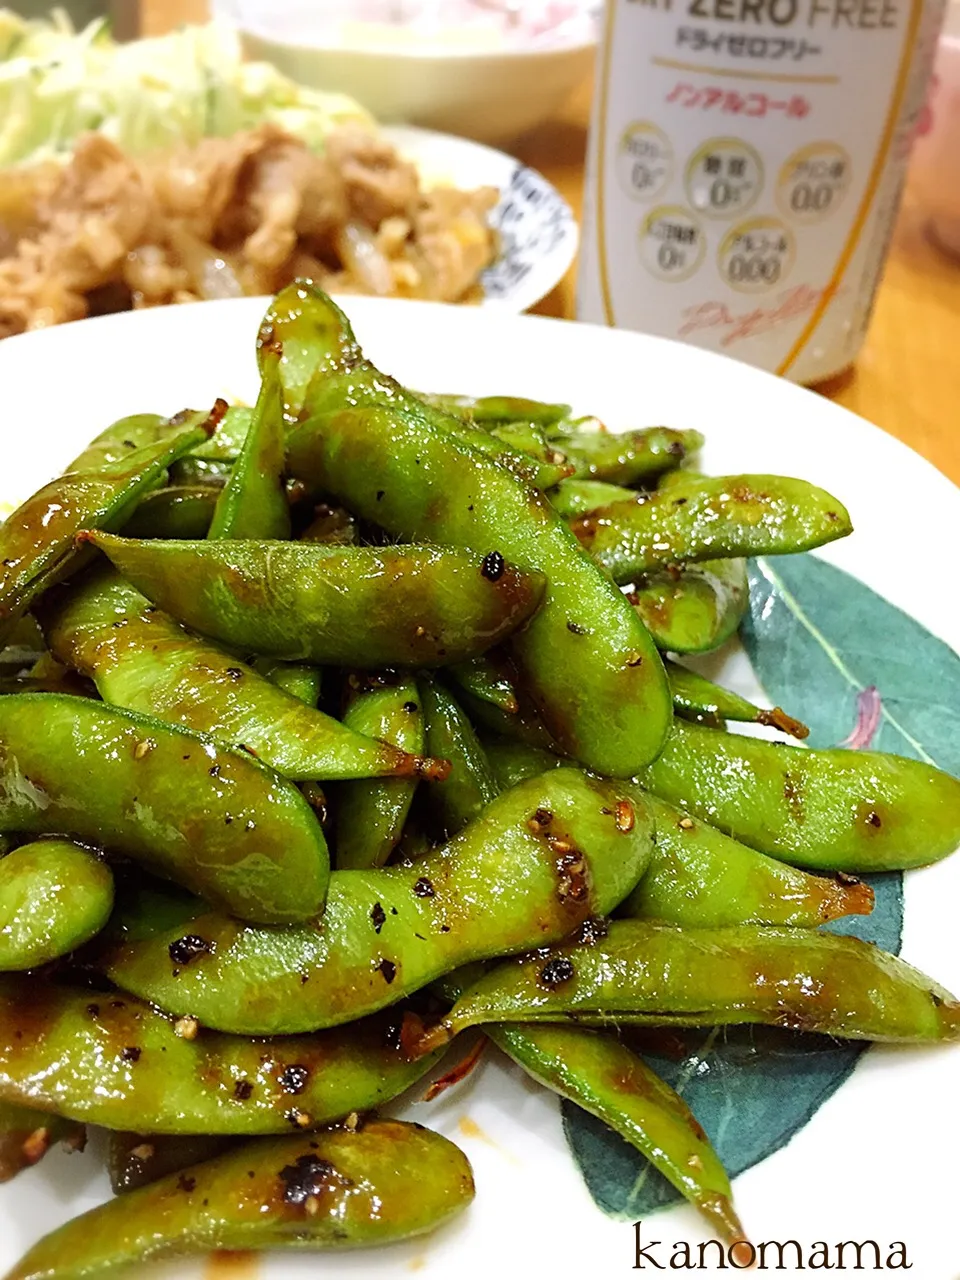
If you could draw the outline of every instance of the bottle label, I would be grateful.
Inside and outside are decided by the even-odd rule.
[[[942,0],[609,0],[593,114],[578,300],[578,318],[681,338],[805,382],[827,377],[849,364],[862,340],[895,213],[907,157],[942,17]]]

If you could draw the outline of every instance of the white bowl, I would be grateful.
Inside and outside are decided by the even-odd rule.
[[[590,74],[595,56],[596,42],[533,50],[507,49],[490,52],[461,49],[438,51],[405,48],[387,49],[334,48],[292,43],[240,28],[240,33],[247,58],[272,62],[280,71],[304,85],[350,94],[383,122],[406,122],[490,143],[509,141],[553,115]]]

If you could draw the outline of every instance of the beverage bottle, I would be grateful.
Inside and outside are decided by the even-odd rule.
[[[578,318],[683,339],[805,383],[831,378],[852,363],[863,341],[898,206],[904,173],[942,18],[943,0],[607,0],[592,119],[577,307]]]

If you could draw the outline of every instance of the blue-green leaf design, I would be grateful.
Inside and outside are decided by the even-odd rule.
[[[851,576],[808,554],[750,562],[750,611],[743,624],[742,640],[767,697],[810,725],[810,746],[848,744],[910,755],[960,775],[960,729],[955,712],[960,703],[960,657],[918,623]],[[682,1093],[733,1176],[783,1147],[851,1073],[863,1047],[759,1026],[704,1029],[639,1040],[637,1047],[653,1068]],[[634,1220],[679,1199],[678,1193],[624,1140],[570,1102],[563,1103],[563,1122],[568,1142],[596,1204],[610,1215]],[[826,928],[859,936],[893,952],[899,951],[902,922],[902,876],[893,874],[869,877],[877,896],[873,914],[836,922]]]

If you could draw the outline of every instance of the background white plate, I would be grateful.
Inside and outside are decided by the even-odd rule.
[[[579,240],[578,224],[568,204],[544,176],[505,153],[459,137],[408,126],[383,126],[381,132],[417,167],[427,185],[451,184],[464,189],[493,185],[502,193],[490,220],[502,238],[500,255],[481,277],[484,295],[481,307],[517,314],[530,308],[559,283],[574,260]]]
[[[492,317],[477,310],[351,298],[345,302],[362,343],[380,366],[416,387],[470,393],[506,392],[571,403],[620,427],[657,423],[699,428],[708,435],[703,468],[715,472],[762,471],[801,475],[835,492],[850,508],[856,534],[818,553],[861,578],[953,646],[960,645],[954,562],[960,497],[948,480],[907,448],[829,401],[728,359],[661,339],[535,318]],[[914,1280],[958,1280],[956,1159],[960,1146],[960,1045],[939,1049],[873,1048],[864,1056],[852,1077],[784,1149],[737,1179],[733,1187],[742,1219],[753,1240],[906,1241]],[[413,1102],[406,1113],[458,1140],[474,1164],[479,1189],[474,1207],[460,1221],[425,1241],[349,1256],[277,1256],[261,1264],[264,1280],[417,1276],[521,1280],[601,1280],[634,1273],[633,1230],[604,1217],[589,1199],[562,1139],[556,1100],[491,1054],[473,1078],[431,1105]],[[254,338],[263,303],[255,299],[201,304],[81,322],[0,343],[0,384],[3,388],[1,499],[18,500],[48,478],[96,432],[124,413],[208,405],[217,394],[252,399],[256,389]],[[38,1235],[105,1196],[108,1186],[95,1158],[57,1155],[0,1190],[0,1265],[6,1266]],[[907,876],[903,956],[955,991],[960,991],[960,948],[956,945],[960,858]],[[643,1236],[667,1242],[704,1239],[695,1213],[682,1206],[649,1219]],[[754,685],[735,647],[720,676],[748,693]],[[201,1264],[178,1263],[150,1274],[183,1277],[214,1275]]]

